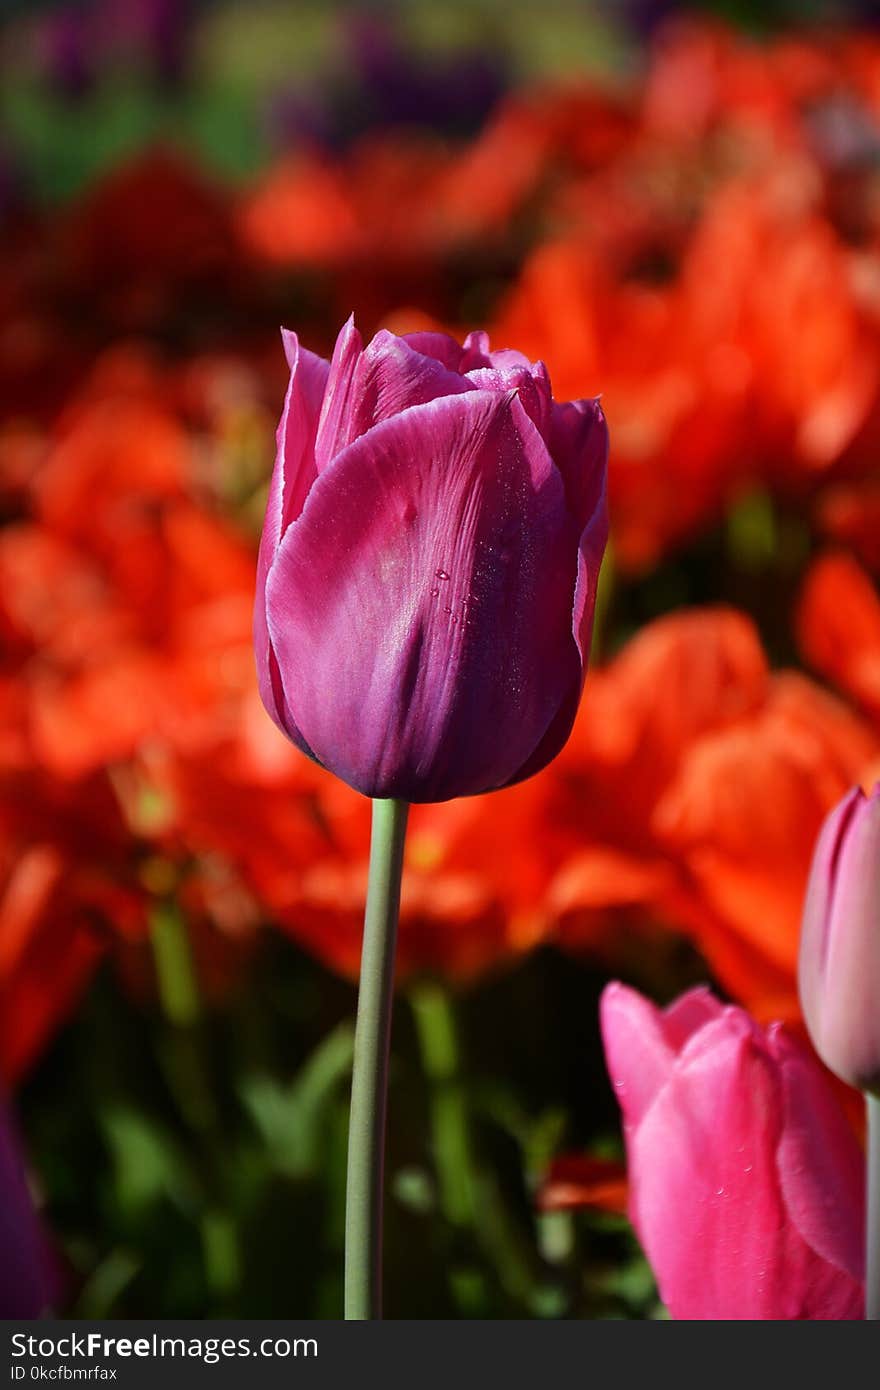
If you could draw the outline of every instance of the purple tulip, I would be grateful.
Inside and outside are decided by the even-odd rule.
[[[56,1291],[57,1280],[52,1257],[31,1200],[17,1137],[5,1104],[0,1099],[0,1253],[0,1317],[7,1319],[34,1319],[46,1312]]]
[[[47,15],[42,24],[40,34],[43,65],[52,86],[57,92],[70,100],[77,100],[91,90],[94,84],[96,67],[94,47],[89,38],[91,15],[80,5],[73,7],[63,6]]]
[[[486,333],[471,333],[463,346],[443,333],[377,334],[365,348],[352,320],[340,332],[331,364],[300,347],[294,333],[282,335],[292,374],[277,437],[278,449],[260,550],[255,617],[255,646],[262,698],[273,719],[295,744],[365,795],[427,803],[499,788],[537,772],[556,755],[568,738],[581,693],[589,650],[598,573],[607,536],[605,497],[607,430],[597,400],[555,404],[545,367],[511,351],[490,352]]]
[[[859,787],[850,792],[827,817],[816,843],[804,910],[799,961],[799,989],[804,1016],[813,1044],[828,1067],[846,1082],[862,1090],[880,1092],[880,834],[880,784],[868,798]]]
[[[293,86],[286,85],[271,96],[267,113],[270,132],[276,143],[284,145],[304,140],[340,150],[361,139],[366,129],[416,128],[466,137],[479,131],[509,85],[507,67],[502,51],[490,52],[483,46],[457,46],[448,52],[423,54],[406,41],[398,27],[376,13],[363,14],[352,11],[339,15],[339,61],[304,84],[301,76]]]

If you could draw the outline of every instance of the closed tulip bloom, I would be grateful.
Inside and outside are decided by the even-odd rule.
[[[869,798],[857,787],[844,798],[825,820],[816,844],[804,908],[799,959],[799,989],[804,1016],[813,1044],[827,1066],[846,1082],[862,1090],[880,1094],[880,844],[880,784]]]
[[[499,788],[539,771],[565,744],[577,709],[589,651],[598,573],[607,535],[605,496],[607,431],[598,401],[555,403],[545,367],[511,351],[490,352],[485,333],[472,333],[462,345],[442,333],[377,334],[365,348],[351,320],[341,331],[330,364],[301,347],[293,333],[283,334],[291,375],[283,412],[260,552],[255,618],[255,646],[262,699],[275,722],[300,748],[365,795],[427,803]]]
[[[762,1030],[742,1009],[723,1005],[705,989],[691,990],[663,1011],[631,989],[611,983],[602,997],[601,1018],[607,1065],[623,1112],[630,1186],[630,1217],[656,1276],[660,1293],[673,1318],[699,1320],[802,1319],[857,1319],[864,1304],[863,1205],[863,1160],[858,1144],[821,1068],[807,1051],[777,1025]]]

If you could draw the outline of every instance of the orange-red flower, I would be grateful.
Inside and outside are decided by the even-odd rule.
[[[824,815],[851,784],[866,774],[879,746],[871,730],[842,704],[796,673],[770,674],[755,631],[744,615],[707,609],[665,618],[641,632],[603,674],[595,676],[572,740],[558,767],[564,795],[556,813],[571,829],[580,821],[583,843],[560,870],[550,894],[559,912],[559,940],[571,946],[606,940],[610,920],[636,917],[672,926],[692,937],[722,984],[759,1013],[796,1014],[795,966],[801,907],[813,842]]]
[[[834,484],[817,498],[816,515],[819,528],[828,539],[850,550],[874,574],[880,573],[880,479],[868,477],[865,481]]]
[[[231,867],[240,891],[248,894],[252,917],[277,925],[333,969],[354,979],[358,972],[369,853],[369,803],[328,774],[295,756],[274,729],[263,727],[251,702],[238,739],[205,756],[176,756],[168,770],[167,790],[171,800],[172,838],[208,860],[217,855]],[[540,775],[531,782],[491,797],[412,808],[400,924],[398,965],[401,976],[428,972],[464,981],[531,948],[548,929],[544,898],[555,837],[553,826],[540,818],[546,799],[546,777]]]
[[[98,775],[67,784],[35,766],[25,721],[25,690],[19,682],[2,677],[0,691],[3,735],[0,741],[0,1077],[11,1084],[29,1067],[77,1003],[113,933],[134,939],[144,928],[143,896],[135,876],[138,852],[109,783]]]
[[[822,557],[813,564],[805,581],[797,618],[800,643],[807,661],[828,680],[848,695],[880,724],[880,598],[870,578],[852,557],[844,553],[834,553]]]

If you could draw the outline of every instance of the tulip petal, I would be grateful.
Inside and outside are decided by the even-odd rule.
[[[880,787],[868,798],[859,791],[848,825],[842,825],[838,863],[832,868],[833,886],[829,925],[824,938],[824,956],[820,1006],[821,1016],[818,1031],[813,1029],[810,1017],[806,1019],[821,1056],[841,1078],[865,1091],[880,1090],[880,1016],[878,1012],[877,985],[880,980],[880,921],[877,914],[880,901]]]
[[[294,331],[282,330],[282,340],[291,375],[276,438],[277,453],[267,506],[266,525],[274,551],[286,527],[299,516],[317,472],[314,461],[316,433],[329,373],[329,362],[301,346]]]
[[[439,801],[504,784],[531,755],[581,671],[567,618],[573,584],[575,536],[558,471],[517,399],[473,390],[407,408],[349,445],[317,479],[300,520],[288,530],[270,572],[267,584],[269,628],[282,672],[296,672],[289,692],[297,724],[320,760],[364,794]]]
[[[459,372],[464,351],[462,345],[452,336],[443,332],[427,331],[419,331],[402,335],[404,341],[417,352],[425,356],[432,357],[450,371]]]
[[[608,536],[606,489],[608,434],[605,418],[598,400],[592,399],[554,405],[550,433],[550,450],[562,474],[570,507],[579,524],[580,535],[578,573],[573,612],[573,630],[585,671],[588,661],[599,572]]]
[[[477,388],[499,391],[516,390],[524,409],[544,437],[550,420],[553,403],[549,381],[543,363],[536,363],[534,369],[530,363],[503,364],[498,366],[494,361],[492,366],[473,369],[467,373],[467,379]],[[503,354],[493,354],[495,359]]]
[[[526,780],[547,766],[564,747],[571,733],[580,703],[582,680],[579,676],[572,685],[566,698],[560,705],[544,735],[528,759],[504,785],[512,786]]]
[[[477,368],[491,366],[490,345],[489,334],[484,330],[474,330],[467,335],[463,344],[463,353],[459,370],[464,372]],[[523,358],[524,362],[528,360]]]
[[[844,839],[862,798],[861,789],[857,787],[841,800],[824,820],[815,845],[804,904],[799,947],[799,992],[805,1020],[812,1036],[818,1038],[820,1034],[822,1003],[825,991],[824,976],[827,963],[834,877]]]
[[[348,344],[340,351],[339,384],[334,407],[322,419],[318,442],[320,471],[347,446],[364,435],[375,425],[412,406],[427,403],[435,399],[472,390],[474,386],[468,379],[448,369],[434,357],[422,354],[404,339],[382,329],[361,352]]]
[[[754,1024],[738,1010],[726,1009],[723,1015],[698,1031],[682,1051],[667,1081],[629,1139],[634,1215],[645,1250],[658,1276],[659,1290],[674,1319],[830,1319],[857,1317],[852,1284],[815,1254],[788,1220],[777,1174],[776,1152],[781,1137],[783,1116],[780,1078]]]
[[[377,424],[410,407],[473,389],[467,378],[447,368],[434,357],[417,351],[409,342],[383,329],[376,334],[365,349],[357,366],[354,390],[354,404],[347,423],[347,433],[341,432],[337,444],[337,452]]]
[[[864,1159],[854,1134],[828,1082],[812,1058],[778,1027],[769,1029],[769,1047],[780,1063],[785,1111],[785,1123],[778,1156],[781,1185],[789,1216],[807,1244],[819,1255],[859,1283],[864,1280]]]
[[[514,349],[491,350],[489,334],[484,330],[474,330],[464,339],[462,360],[458,369],[462,372],[470,372],[474,370],[495,368],[504,371],[521,367],[530,373],[536,366],[546,370],[541,363],[532,364],[529,358],[519,351]]]
[[[314,447],[318,420],[330,364],[300,345],[294,332],[283,331],[282,336],[291,375],[276,436],[277,447],[276,460],[269,491],[266,514],[259,552],[254,613],[254,642],[258,680],[262,701],[278,726],[295,739],[296,732],[286,705],[274,654],[271,649],[266,621],[265,594],[266,577],[282,536],[290,522],[298,517],[315,476]]]
[[[675,1054],[666,1037],[662,1012],[640,993],[613,981],[603,992],[600,1004],[600,1023],[607,1066],[627,1128],[637,1125],[670,1074]]]
[[[363,342],[352,315],[340,331],[332,355],[322,408],[318,425],[314,451],[316,471],[319,475],[337,453],[336,441],[346,429],[348,416],[351,409],[355,374],[363,349]]]
[[[707,986],[696,986],[679,997],[663,1010],[662,1021],[665,1038],[670,1046],[677,1052],[697,1030],[705,1024],[724,1015],[724,1006]]]

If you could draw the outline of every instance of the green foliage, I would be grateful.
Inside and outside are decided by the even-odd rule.
[[[269,939],[243,990],[183,1029],[156,1006],[132,1009],[118,981],[107,970],[21,1096],[37,1187],[68,1273],[63,1311],[78,1316],[339,1316],[349,1073],[352,1058],[354,993],[284,941]],[[583,1104],[589,1078],[601,1067],[593,1001],[601,981],[581,966],[546,951],[456,998],[443,984],[424,982],[396,1001],[390,1109],[386,1248],[387,1312],[390,1317],[650,1317],[657,1301],[648,1269],[623,1219],[585,1212],[538,1214],[535,1191],[555,1153],[579,1150],[598,1133],[614,1149],[617,1117],[610,1092],[595,1109]],[[542,998],[543,1028],[569,990],[582,995],[584,1024],[574,1058],[549,1041],[539,1058],[517,1050],[516,999]],[[192,1086],[206,1090],[210,1104],[193,1104]]]

